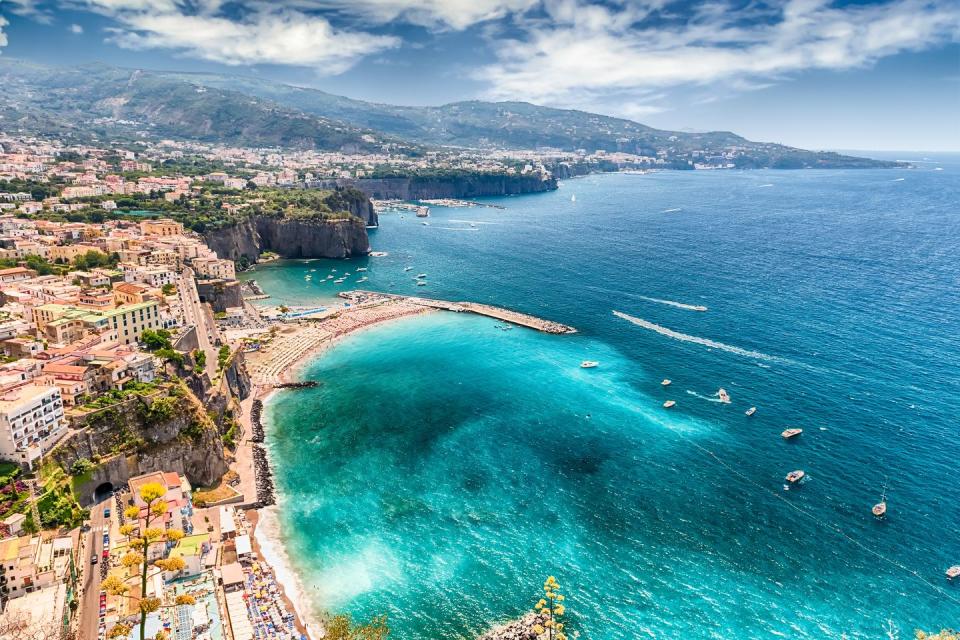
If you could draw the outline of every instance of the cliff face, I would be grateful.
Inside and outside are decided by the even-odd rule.
[[[331,220],[319,221],[300,219],[288,219],[270,216],[255,216],[243,220],[235,225],[207,232],[204,237],[208,245],[222,258],[238,260],[243,256],[254,263],[263,251],[272,251],[286,258],[340,258],[370,253],[369,241],[365,227],[368,220],[377,221],[369,201],[364,199],[370,209],[368,218],[345,220]]]
[[[208,486],[216,483],[228,469],[222,441],[216,427],[195,398],[180,389],[174,393],[164,390],[150,397],[137,397],[72,421],[73,432],[51,452],[52,457],[67,471],[79,460],[84,459],[95,463],[94,469],[73,479],[74,493],[82,505],[90,504],[97,486],[108,481],[115,487],[125,484],[130,477],[153,471],[176,471],[186,476],[191,483]]]
[[[358,219],[330,221],[317,221],[296,219],[256,217],[256,226],[262,247],[289,258],[339,258],[367,254],[370,250],[369,241],[364,222]]]
[[[557,189],[556,178],[543,179],[536,175],[499,175],[478,174],[461,176],[419,176],[396,178],[378,178],[336,181],[339,186],[350,185],[374,198],[411,200],[439,198],[458,198],[467,199],[485,196],[497,196],[544,192]]]

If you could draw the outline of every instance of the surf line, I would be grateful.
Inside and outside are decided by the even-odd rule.
[[[769,361],[793,364],[793,361],[787,359],[769,355],[759,352],[745,349],[708,339],[681,333],[645,320],[635,317],[619,311],[613,310],[613,314],[618,317],[641,327],[680,341],[690,342],[740,355],[745,357]]]
[[[671,306],[682,309],[701,312],[705,312],[709,309],[705,306],[699,305],[694,305],[668,300],[655,298],[639,295],[638,298],[646,301]]]

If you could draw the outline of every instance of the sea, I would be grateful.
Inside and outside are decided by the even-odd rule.
[[[563,182],[555,192],[485,199],[475,208],[433,208],[427,220],[402,212],[384,213],[370,241],[381,258],[273,262],[250,273],[272,297],[265,303],[320,307],[336,303],[336,291],[355,288],[496,304],[574,326],[575,335],[548,335],[468,314],[441,312],[380,325],[346,338],[303,370],[319,387],[277,392],[266,405],[267,443],[279,497],[275,532],[313,612],[348,613],[357,621],[387,614],[393,638],[411,640],[474,638],[485,629],[533,609],[548,575],[556,577],[566,598],[565,629],[571,637],[610,640],[641,638],[913,638],[914,631],[960,626],[960,581],[949,583],[944,572],[960,558],[960,157],[899,153],[913,168],[877,170],[711,171],[592,175]],[[889,507],[882,521],[870,509],[883,498]],[[806,472],[797,486],[784,481],[793,469]],[[789,442],[780,435],[787,427],[804,431]]]

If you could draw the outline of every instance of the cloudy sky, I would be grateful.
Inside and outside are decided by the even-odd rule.
[[[100,61],[123,66],[220,72],[264,77],[368,100],[401,104],[436,104],[466,99],[521,100],[627,117],[658,127],[687,130],[728,129],[751,138],[820,149],[960,150],[960,0],[708,0],[700,3],[665,0],[213,0],[0,0],[0,55],[58,64]]]

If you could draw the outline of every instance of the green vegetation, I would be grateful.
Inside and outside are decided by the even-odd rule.
[[[147,329],[142,332],[140,341],[144,344],[147,350],[152,352],[164,349],[172,349],[172,344],[170,340],[171,334],[168,330],[164,329],[153,330]]]
[[[165,396],[154,398],[149,405],[144,407],[142,414],[148,425],[168,421],[175,417],[180,411],[181,401],[176,397]]]
[[[73,528],[80,525],[87,515],[86,511],[79,506],[68,488],[64,487],[58,487],[48,492],[38,500],[37,505],[40,516],[42,528],[54,528],[58,527]]]
[[[163,295],[167,296],[172,295],[176,293],[177,289],[176,285],[170,283],[162,285],[161,290]]]
[[[229,346],[225,344],[220,347],[218,351],[218,371],[222,371],[225,367],[231,356],[231,351]]]
[[[384,640],[390,633],[386,615],[373,617],[369,623],[363,624],[354,624],[348,614],[341,614],[334,617],[328,622],[326,640]]]
[[[206,352],[201,349],[197,349],[192,352],[193,359],[196,365],[196,369],[198,373],[202,373],[204,371],[206,364]]]
[[[161,384],[157,382],[145,383],[132,381],[125,384],[122,389],[113,389],[102,393],[95,398],[89,400],[82,405],[84,409],[93,410],[106,409],[136,396],[147,396],[154,393],[161,388]]]

